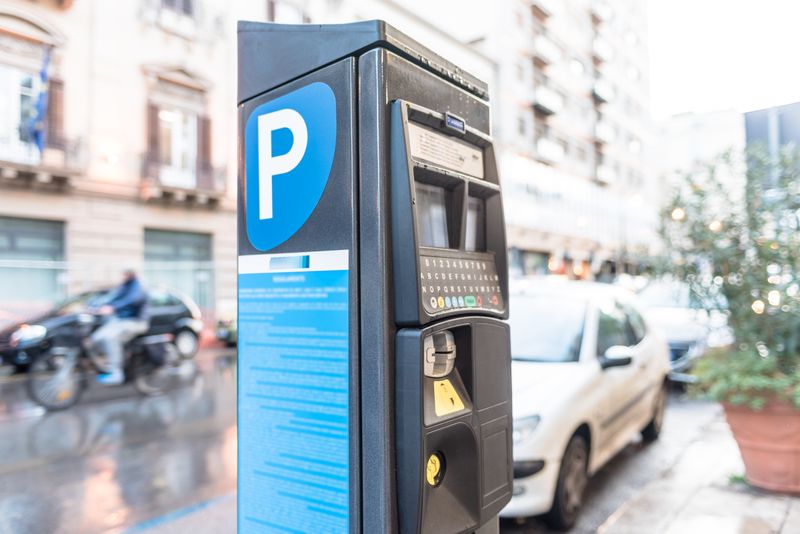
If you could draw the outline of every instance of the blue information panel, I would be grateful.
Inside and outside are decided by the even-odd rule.
[[[265,255],[240,257],[239,280],[238,430],[239,434],[239,533],[261,532],[347,532],[349,527],[349,451],[348,402],[349,398],[348,291],[347,250],[330,253],[311,253],[297,260]],[[341,261],[331,261],[332,254],[344,257],[344,269]],[[321,259],[313,254],[327,255]]]

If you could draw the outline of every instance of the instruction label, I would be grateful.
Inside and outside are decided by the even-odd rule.
[[[349,529],[349,324],[348,251],[302,253],[295,255],[261,255],[240,257],[239,266],[238,430],[239,444],[239,533],[297,532],[300,524],[304,531],[346,533]]]
[[[431,129],[412,122],[408,122],[409,145],[411,154],[414,158],[432,163],[451,170],[478,178],[484,179],[484,162],[483,153],[481,149],[460,139],[441,134]]]
[[[433,382],[434,392],[434,408],[436,416],[439,417],[460,411],[465,408],[463,402],[448,378],[443,380],[437,380]]]

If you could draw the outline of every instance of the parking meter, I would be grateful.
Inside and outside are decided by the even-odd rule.
[[[508,284],[502,203],[490,128],[487,85],[381,21],[339,25],[283,25],[243,22],[239,24],[238,384],[239,532],[273,531],[395,533],[497,532],[497,514],[510,499],[512,486],[510,353],[507,319]]]

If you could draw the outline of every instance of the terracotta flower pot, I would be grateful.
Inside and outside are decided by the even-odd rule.
[[[751,485],[764,489],[781,492],[800,494],[800,410],[786,403],[778,402],[770,402],[761,410],[756,411],[743,406],[736,406],[724,403],[726,418],[741,452],[746,471],[745,478]]]

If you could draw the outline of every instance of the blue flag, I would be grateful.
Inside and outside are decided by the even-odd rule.
[[[41,154],[46,146],[46,121],[48,101],[48,71],[52,46],[47,46],[44,51],[43,62],[39,73],[40,77],[40,89],[37,96],[36,107],[36,113],[32,118],[28,126],[30,137],[34,142]]]

